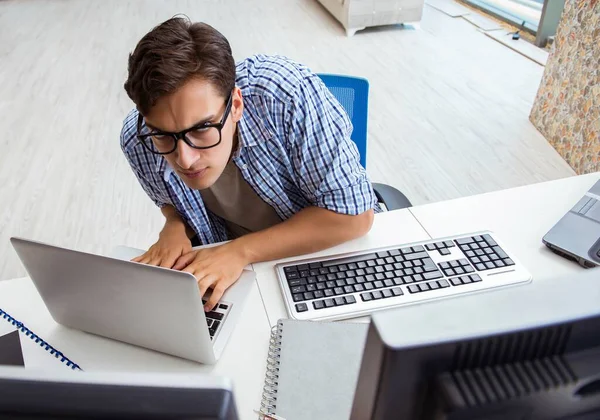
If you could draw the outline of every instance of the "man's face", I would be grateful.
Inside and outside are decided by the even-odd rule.
[[[152,130],[159,130],[165,132],[178,132],[194,126],[200,122],[215,123],[221,122],[225,111],[227,98],[223,98],[213,87],[210,83],[202,80],[192,79],[174,93],[160,98],[144,118],[148,127]],[[183,141],[178,141],[176,150],[164,156],[170,165],[189,188],[200,190],[205,189],[213,185],[220,176],[229,160],[232,153],[236,123],[240,120],[243,108],[241,92],[237,86],[232,93],[232,102],[230,115],[226,115],[226,120],[221,133],[221,142],[217,146],[207,149],[200,150],[192,148]]]

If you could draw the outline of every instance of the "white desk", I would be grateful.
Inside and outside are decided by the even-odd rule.
[[[411,213],[407,209],[403,209],[375,215],[373,226],[368,234],[360,238],[345,243],[327,250],[304,256],[301,258],[315,257],[339,254],[374,248],[419,241],[429,239],[428,235]],[[257,274],[257,280],[269,321],[272,326],[277,324],[278,319],[288,317],[282,297],[279,284],[273,266],[278,263],[295,259],[293,258],[279,260],[253,264],[254,270]]]
[[[49,343],[87,371],[141,371],[195,374],[201,373],[219,375],[229,377],[233,383],[236,402],[241,419],[257,419],[253,411],[260,407],[270,335],[270,328],[256,283],[252,289],[242,315],[218,363],[214,366],[204,365],[64,327],[54,321],[44,305],[40,296],[28,277],[0,282],[0,307],[16,318]],[[26,368],[57,369],[68,369],[41,350],[30,339],[22,338]]]
[[[600,177],[600,172],[552,181],[426,205],[414,207],[410,210],[431,237],[441,237],[455,234],[481,230],[493,230],[509,249],[531,273],[534,281],[554,276],[567,275],[584,269],[578,265],[551,252],[541,241],[545,233],[565,214],[570,210]]]

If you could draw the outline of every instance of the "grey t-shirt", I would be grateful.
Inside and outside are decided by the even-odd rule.
[[[234,162],[230,161],[217,181],[210,187],[200,192],[206,208],[216,215],[224,219],[229,232],[229,237],[233,239],[251,232],[262,230],[281,222],[282,220],[271,206],[261,199],[243,177],[239,169]]]

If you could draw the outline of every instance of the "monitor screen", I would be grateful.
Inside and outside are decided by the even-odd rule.
[[[199,375],[144,374],[118,373],[61,372],[53,371],[43,372],[15,367],[0,367],[0,419],[186,419],[237,420],[237,412],[229,381],[218,377]]]
[[[352,419],[461,420],[465,419],[510,420],[554,419],[585,420],[600,419],[600,271],[581,269],[581,273],[567,277],[534,281],[530,284],[402,308],[373,315],[366,342],[352,409]]]

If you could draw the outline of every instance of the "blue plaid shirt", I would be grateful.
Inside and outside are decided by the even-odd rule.
[[[232,158],[245,180],[262,199],[274,208],[283,221],[308,206],[318,206],[341,214],[356,215],[373,208],[378,209],[374,192],[365,170],[360,164],[358,150],[350,137],[352,126],[347,114],[320,79],[306,67],[283,57],[256,55],[237,64],[236,86],[241,89],[244,102],[243,116],[238,125],[239,148]],[[202,243],[206,244],[228,240],[227,230],[223,220],[205,208],[199,191],[188,188],[162,156],[150,153],[138,142],[136,126],[138,112],[134,109],[126,117],[121,134],[121,147],[131,167],[148,196],[159,206],[172,205],[195,232]]]

